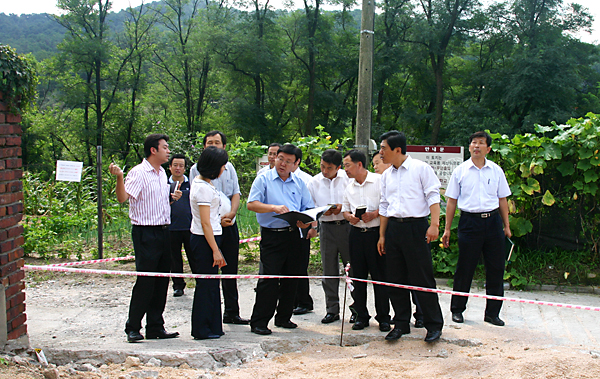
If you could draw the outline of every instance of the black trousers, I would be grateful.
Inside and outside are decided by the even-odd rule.
[[[458,230],[459,257],[454,278],[453,291],[469,293],[472,279],[480,257],[483,253],[486,276],[486,293],[489,295],[504,296],[503,279],[505,267],[505,252],[504,248],[505,240],[502,220],[498,212],[487,219],[464,213],[460,217]],[[487,299],[486,303],[485,316],[498,317],[503,301]],[[461,296],[452,296],[451,303],[451,312],[456,313],[462,312],[466,309],[467,297]]]
[[[219,283],[219,279],[196,279],[192,312],[192,329],[191,333],[194,338],[205,339],[212,335],[223,335],[220,292]],[[218,267],[212,265],[214,262],[212,250],[206,239],[203,235],[198,235],[192,234],[191,239],[192,253],[189,261],[191,269],[194,274],[218,274]],[[221,236],[214,236],[217,243],[219,246],[222,240]]]
[[[165,306],[169,282],[169,277],[152,277],[138,276],[133,288],[130,302],[129,313],[125,331],[139,331],[142,326],[142,318],[146,315],[146,333],[153,332],[158,332],[164,329],[164,323],[163,314]],[[169,240],[169,231],[167,226],[142,226],[132,225],[132,237],[135,255],[136,270],[140,272],[169,272],[171,262]]]
[[[183,262],[181,250],[183,246],[189,263],[191,251],[190,242],[191,231],[187,230],[182,231],[170,231],[170,241],[171,263],[171,273],[183,273]],[[178,278],[172,277],[173,286],[173,290],[184,289],[186,285],[184,278]]]
[[[361,232],[359,228],[351,227],[349,234],[350,261],[353,276],[360,279],[368,279],[369,273],[373,281],[385,281],[386,256],[380,256],[377,250],[377,244],[379,237],[379,228],[366,232]],[[364,282],[354,281],[352,295],[354,302],[352,306],[357,313],[357,320],[367,322],[370,318],[367,306],[367,283]],[[376,314],[375,319],[380,323],[390,321],[390,315],[389,292],[387,287],[382,285],[373,285],[374,290]]]
[[[261,273],[265,275],[287,275],[298,276],[303,274],[303,251],[298,229],[294,228],[290,231],[278,232],[269,230],[261,227],[260,257]],[[277,308],[277,322],[289,321],[292,315],[298,279],[259,279],[256,289],[256,298],[250,323],[252,327],[267,327]]]
[[[399,223],[390,218],[388,222],[385,237],[387,276],[387,281],[392,283],[417,286],[427,288],[437,288],[433,273],[430,247],[426,240],[426,232],[429,226],[426,218],[415,222]],[[443,318],[437,294],[428,292],[419,292],[417,296],[419,304],[423,314],[423,322],[428,331],[441,330],[443,326]],[[390,287],[390,296],[395,312],[395,327],[407,333],[410,331],[411,306],[410,297],[410,291],[398,288]]]
[[[299,279],[298,282],[294,306],[297,307],[303,307],[312,310],[314,307],[314,302],[310,294],[310,288],[309,279]],[[308,271],[307,273],[310,257],[310,239],[301,238],[303,260],[302,264],[303,268],[303,275],[308,277]]]
[[[238,273],[239,253],[239,234],[237,222],[231,226],[222,228],[222,240],[220,248],[227,263],[227,265],[221,268],[221,273],[234,275]],[[224,313],[230,316],[238,316],[240,311],[239,306],[239,298],[236,279],[222,279],[221,282],[224,301]]]

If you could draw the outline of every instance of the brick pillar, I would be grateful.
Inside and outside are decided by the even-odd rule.
[[[28,346],[28,341],[25,308],[25,302],[23,261],[23,226],[18,223],[22,220],[23,204],[22,181],[21,138],[22,130],[20,125],[21,117],[8,111],[7,105],[3,100],[2,93],[0,93],[0,281],[5,293],[5,301],[6,315],[0,315],[0,320],[6,321],[6,336],[0,336],[0,340],[7,340],[12,344]]]

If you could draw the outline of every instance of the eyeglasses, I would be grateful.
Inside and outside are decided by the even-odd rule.
[[[284,163],[286,165],[292,165],[296,162],[292,161],[283,161],[285,160],[281,157],[277,157],[277,161]]]

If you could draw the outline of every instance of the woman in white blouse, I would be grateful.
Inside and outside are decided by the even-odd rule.
[[[220,197],[219,192],[211,182],[221,175],[228,160],[227,152],[223,149],[208,147],[202,153],[197,163],[199,175],[194,178],[190,192],[190,202],[192,213],[191,235],[190,242],[192,251],[190,265],[192,272],[196,274],[218,274],[218,269],[227,265],[219,248],[221,242]],[[196,339],[211,339],[218,338],[223,334],[219,279],[196,279],[192,315],[192,336]]]

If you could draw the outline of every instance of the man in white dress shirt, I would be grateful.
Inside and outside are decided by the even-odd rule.
[[[259,170],[257,173],[257,176],[262,174],[273,168],[274,168],[276,162],[277,154],[277,153],[279,149],[282,145],[278,143],[274,142],[269,145],[267,150],[268,160],[269,165],[267,165]]]
[[[406,139],[403,133],[392,131],[382,134],[380,154],[384,163],[391,163],[392,167],[388,168],[381,177],[381,199],[379,210],[381,225],[378,246],[379,254],[386,254],[387,282],[430,288],[436,288],[429,243],[437,239],[439,234],[440,196],[439,192],[440,182],[432,168],[425,163],[406,155]],[[411,303],[409,290],[397,288],[390,288],[390,296],[395,312],[395,327],[385,338],[389,341],[393,341],[410,332]],[[427,330],[426,342],[438,341],[442,333],[443,319],[437,293],[419,292],[418,298],[423,314],[424,325]],[[431,226],[427,221],[431,213]]]
[[[360,150],[350,150],[344,154],[343,162],[346,173],[351,180],[345,190],[342,211],[345,219],[352,225],[349,234],[350,261],[352,268],[352,276],[359,279],[367,279],[370,274],[373,281],[385,281],[385,274],[386,258],[378,253],[377,249],[380,221],[378,217],[381,191],[381,175],[369,172],[366,168],[366,156]],[[352,330],[360,330],[369,326],[370,316],[367,307],[367,286],[365,282],[355,281],[352,296],[354,300],[353,309],[358,314]],[[375,318],[379,323],[379,330],[386,332],[391,329],[389,312],[390,308],[388,291],[387,287],[380,285],[373,285],[374,291],[376,314]],[[359,208],[364,208],[364,213],[357,218],[357,212]]]
[[[349,261],[349,246],[348,237],[350,225],[341,213],[344,191],[349,182],[348,178],[344,170],[341,170],[342,157],[341,153],[333,149],[328,149],[322,153],[320,165],[321,172],[312,179],[308,187],[316,207],[335,204],[335,208],[328,210],[320,219],[320,247],[323,272],[323,276],[339,276],[339,262],[341,257],[344,267]],[[339,279],[322,279],[322,285],[326,299],[326,315],[320,322],[327,324],[339,320]]]
[[[486,270],[486,291],[487,295],[504,296],[503,281],[505,257],[504,252],[505,237],[511,236],[508,212],[507,196],[511,194],[504,172],[498,165],[486,159],[486,155],[490,152],[492,139],[487,132],[476,132],[470,136],[469,151],[472,157],[457,167],[453,172],[445,194],[447,199],[446,226],[442,239],[444,246],[449,247],[450,229],[457,206],[462,211],[458,228],[459,257],[454,278],[453,291],[469,292],[474,272],[482,253]],[[498,326],[504,326],[505,322],[498,317],[503,301],[487,299],[484,321]],[[466,310],[467,297],[453,295],[451,301],[452,321],[459,323],[465,322],[462,313]]]

